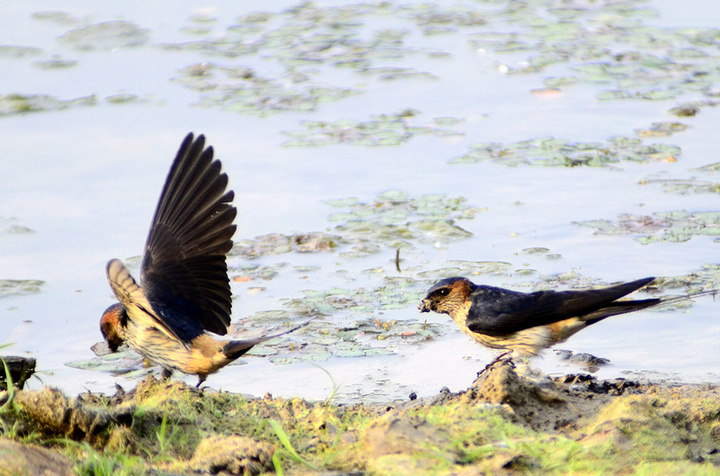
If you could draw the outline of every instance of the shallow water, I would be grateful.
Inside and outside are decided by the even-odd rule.
[[[390,39],[364,43],[366,69],[335,65],[351,57],[338,39],[310,49],[310,33],[294,44],[286,26],[301,22],[284,10],[295,3],[274,4],[264,31],[277,31],[278,43],[266,42],[255,52],[229,58],[217,44],[208,51],[162,45],[223,38],[244,12],[232,1],[198,9],[188,1],[169,10],[128,1],[121,7],[89,3],[35,2],[4,5],[0,21],[0,44],[39,48],[20,56],[17,49],[0,54],[0,94],[49,95],[64,101],[94,95],[95,105],[65,105],[61,110],[0,114],[0,280],[43,280],[39,293],[9,292],[0,299],[0,344],[13,343],[5,352],[36,357],[41,381],[69,392],[112,391],[115,381],[128,388],[136,382],[107,372],[69,367],[67,363],[93,361],[100,314],[113,300],[103,272],[106,261],[114,256],[126,260],[139,254],[169,164],[185,132],[205,133],[229,175],[239,211],[237,241],[271,233],[338,232],[331,215],[349,211],[326,201],[353,197],[369,205],[389,190],[398,190],[414,201],[427,194],[462,197],[477,213],[454,223],[473,234],[465,239],[411,238],[401,250],[401,273],[395,269],[393,240],[379,243],[379,252],[347,256],[359,238],[353,233],[335,252],[278,254],[250,260],[233,257],[236,277],[246,263],[277,271],[275,277],[233,283],[235,298],[233,322],[256,334],[281,322],[263,322],[256,312],[282,310],[289,321],[303,321],[306,309],[289,305],[288,300],[310,301],[304,291],[365,289],[381,298],[389,277],[409,278],[408,294],[419,295],[457,261],[510,263],[502,272],[472,276],[473,281],[530,291],[543,277],[574,271],[580,280],[608,283],[648,276],[682,276],[719,261],[713,235],[699,235],[682,242],[640,243],[641,233],[606,235],[575,223],[601,219],[614,221],[624,213],[647,215],[669,211],[718,212],[718,193],[674,193],[653,180],[676,179],[718,182],[717,173],[696,169],[717,162],[714,141],[720,110],[705,105],[695,117],[677,117],[667,112],[681,103],[715,100],[714,92],[675,84],[679,71],[665,77],[647,65],[648,84],[629,83],[628,89],[661,91],[673,81],[674,98],[598,100],[602,91],[619,89],[614,79],[582,80],[548,95],[530,92],[545,87],[545,78],[577,74],[578,59],[552,64],[537,72],[509,74],[554,41],[536,33],[545,23],[557,21],[540,2],[530,2],[528,16],[503,16],[501,2],[461,2],[441,13],[476,11],[487,25],[447,20],[426,24],[389,2],[396,12],[351,10],[323,33],[344,31],[365,40],[383,31]],[[363,309],[342,308],[322,317],[319,324],[276,345],[278,359],[249,357],[209,378],[209,386],[255,394],[326,399],[336,387],[338,399],[376,401],[466,388],[493,354],[469,342],[446,316],[422,314],[403,293],[395,304],[382,307],[365,301]],[[599,371],[601,377],[636,376],[687,381],[718,381],[719,373],[717,302],[705,297],[686,310],[663,312],[651,311],[610,319],[575,336],[561,347],[609,358],[613,363]],[[507,166],[500,160],[450,164],[477,143],[499,143],[511,151],[519,142],[548,136],[572,144],[607,141],[614,136],[636,138],[635,129],[646,129],[656,122],[680,122],[690,127],[668,137],[645,137],[643,144],[673,144],[683,150],[677,160],[622,161],[606,167]],[[308,92],[307,85],[353,89],[356,94],[335,100],[322,96],[312,110],[261,109],[218,102],[217,90],[258,87],[213,71],[210,82],[186,88],[187,66],[204,64],[253,69],[255,76],[275,81],[266,98],[271,102],[289,91]],[[363,128],[347,122],[345,142],[320,146],[283,146],[294,137],[328,139],[327,127],[307,136],[307,121],[370,121],[372,116],[410,110],[417,111],[367,139],[384,135],[392,145],[366,146],[348,141]],[[715,25],[698,0],[678,11],[674,2],[627,3],[647,13],[626,15],[658,37],[683,28]],[[397,323],[382,343],[371,332],[351,337],[352,353],[383,354],[345,357],[330,346],[329,359],[316,361],[302,343],[315,343],[338,327],[376,321]],[[119,19],[146,29],[143,45],[106,44],[103,36],[91,37],[88,44],[63,41],[70,30]],[[498,32],[517,32],[528,41],[525,49],[508,52],[472,42]],[[664,59],[687,45],[640,46],[637,38],[614,39],[614,52],[647,52]],[[433,330],[430,340],[405,339],[397,335],[411,323],[427,322]],[[532,362],[548,372],[580,371],[549,354]],[[308,56],[344,50],[346,55],[297,64],[286,57],[308,47]],[[717,47],[692,45],[709,54],[686,69],[711,72]],[[412,68],[409,75],[383,79],[378,67]],[[318,18],[327,18],[333,3],[318,2]],[[48,60],[76,61],[68,67],[45,68]],[[115,104],[112,96],[134,94],[135,100]],[[397,223],[417,220],[411,212]],[[191,35],[187,27],[209,29]],[[61,10],[66,16],[36,13]],[[523,251],[541,247],[550,251],[540,253]]]

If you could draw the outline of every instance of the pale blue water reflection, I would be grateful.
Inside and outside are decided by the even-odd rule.
[[[508,143],[549,136],[573,142],[605,141],[612,136],[634,137],[634,130],[655,122],[679,120],[667,110],[701,95],[687,92],[675,101],[597,101],[597,93],[607,86],[583,83],[562,87],[560,94],[533,94],[546,77],[566,74],[566,65],[558,64],[536,73],[506,75],[502,67],[523,65],[526,52],[506,53],[472,47],[467,36],[500,28],[523,30],[523,25],[505,24],[459,28],[447,34],[423,35],[419,27],[398,16],[362,17],[366,34],[383,29],[409,30],[402,42],[420,53],[375,60],[375,66],[400,66],[431,72],[435,77],[385,81],[347,69],[316,65],[308,74],[319,84],[356,88],[361,94],[332,102],[319,103],[314,111],[275,112],[263,117],[196,106],[200,93],[173,81],[186,66],[208,62],[252,68],[270,77],[282,69],[262,52],[226,59],[187,49],[167,52],[158,45],[204,39],[181,32],[192,15],[205,14],[218,18],[207,37],[219,38],[249,7],[226,1],[198,9],[193,2],[147,5],[145,1],[111,4],[51,2],[4,2],[0,8],[0,44],[39,47],[41,52],[34,56],[0,55],[0,94],[47,94],[64,100],[95,95],[97,105],[0,117],[0,219],[31,229],[33,233],[0,233],[0,279],[38,279],[46,282],[39,294],[2,297],[0,301],[0,343],[11,342],[10,352],[37,357],[42,380],[72,393],[84,390],[111,391],[116,380],[127,388],[135,383],[106,373],[68,368],[65,363],[92,359],[90,346],[99,340],[98,321],[102,310],[113,301],[103,273],[107,259],[138,256],[171,158],[185,132],[205,133],[229,174],[239,208],[237,239],[269,233],[324,231],[336,226],[327,219],[335,211],[323,201],[353,196],[369,202],[386,190],[399,189],[414,197],[429,193],[465,197],[469,204],[483,209],[473,219],[457,222],[474,237],[437,246],[422,244],[402,253],[406,269],[434,271],[454,260],[510,262],[509,274],[474,276],[473,280],[525,290],[541,276],[575,270],[582,276],[610,282],[649,276],[683,275],[720,260],[717,244],[709,237],[694,237],[688,242],[641,245],[629,235],[596,235],[572,222],[671,210],[718,211],[720,199],[716,194],[671,194],[654,185],[638,185],[648,178],[693,178],[699,175],[695,168],[717,162],[715,139],[719,108],[706,107],[696,116],[679,119],[691,128],[674,136],[646,138],[645,143],[671,143],[683,148],[679,160],[645,163],[621,162],[616,168],[507,166],[490,162],[453,166],[447,162],[466,153],[471,144],[482,142]],[[647,312],[608,320],[576,336],[562,347],[610,358],[613,364],[599,372],[604,377],[646,374],[655,378],[718,381],[720,370],[718,304],[708,297],[684,312]],[[446,329],[438,339],[408,346],[399,341],[390,356],[338,358],[318,363],[332,374],[346,396],[377,400],[435,393],[444,385],[454,390],[465,388],[492,354],[465,339],[445,316],[421,315],[411,307],[373,312],[380,321],[426,319]],[[281,272],[274,280],[235,284],[234,322],[261,310],[282,309],[284,300],[302,297],[302,291],[354,286],[373,289],[394,272],[394,249],[356,259],[343,258],[339,253],[277,255],[258,260],[264,266],[287,262],[289,266],[316,265],[320,272],[303,273]],[[435,117],[454,117],[464,120],[447,127],[465,135],[419,135],[398,146],[370,148],[345,144],[299,148],[281,147],[288,137],[281,132],[301,130],[301,121],[368,120],[372,114],[392,114],[412,107],[420,112],[407,120],[411,125],[437,127]],[[207,380],[210,386],[260,395],[327,397],[332,387],[326,375],[305,361],[281,366],[253,357]],[[143,47],[81,52],[57,40],[70,29],[109,20],[127,20],[151,31]],[[709,26],[707,12],[684,7],[680,17],[673,1],[643,3],[661,13],[640,21],[664,27]],[[35,11],[64,10],[72,19],[67,23],[33,19]],[[52,70],[39,68],[34,62],[56,58],[78,61],[75,67]],[[549,355],[535,364],[547,371],[577,371]],[[138,102],[112,104],[107,97],[124,93],[138,95]],[[554,260],[521,251],[541,246],[562,257]],[[498,3],[460,2],[481,12],[498,9]],[[535,275],[512,273],[518,269],[536,269]],[[284,5],[272,4],[273,12],[283,12]],[[449,56],[427,55],[434,51],[450,52]]]

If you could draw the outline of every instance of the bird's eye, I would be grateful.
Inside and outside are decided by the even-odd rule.
[[[445,288],[438,290],[437,292],[439,296],[445,296],[449,294],[449,289]]]

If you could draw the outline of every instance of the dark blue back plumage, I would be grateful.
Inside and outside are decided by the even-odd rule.
[[[471,285],[470,298],[473,303],[468,314],[467,325],[470,330],[487,335],[507,335],[532,327],[545,325],[575,317],[580,317],[589,324],[610,316],[632,311],[658,304],[660,299],[616,301],[620,298],[652,282],[651,277],[604,288],[578,291],[540,291],[532,293],[524,293],[488,286]]]

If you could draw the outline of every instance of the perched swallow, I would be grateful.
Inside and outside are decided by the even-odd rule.
[[[162,367],[166,379],[174,370],[199,376],[198,386],[211,374],[244,354],[257,344],[298,329],[248,340],[220,341],[206,332],[225,336],[229,327],[232,301],[226,261],[226,255],[233,246],[232,237],[236,229],[233,221],[237,212],[232,203],[234,193],[226,190],[229,177],[221,171],[221,162],[213,159],[213,147],[204,148],[205,138],[201,135],[194,140],[191,132],[185,138],[172,165],[161,195],[146,241],[141,269],[142,286],[138,285],[123,264],[115,258],[107,264],[108,281],[119,303],[111,305],[104,313],[100,322],[101,331],[110,349],[115,352],[122,343],[126,343],[150,361]]]
[[[466,334],[487,347],[504,350],[520,357],[535,356],[545,349],[564,341],[586,327],[611,316],[637,311],[665,302],[716,293],[716,291],[706,291],[689,296],[680,296],[664,299],[618,300],[650,283],[655,279],[651,277],[599,289],[559,291],[541,291],[530,293],[518,292],[490,286],[476,285],[463,277],[454,277],[441,280],[430,288],[418,309],[422,312],[447,313]]]

